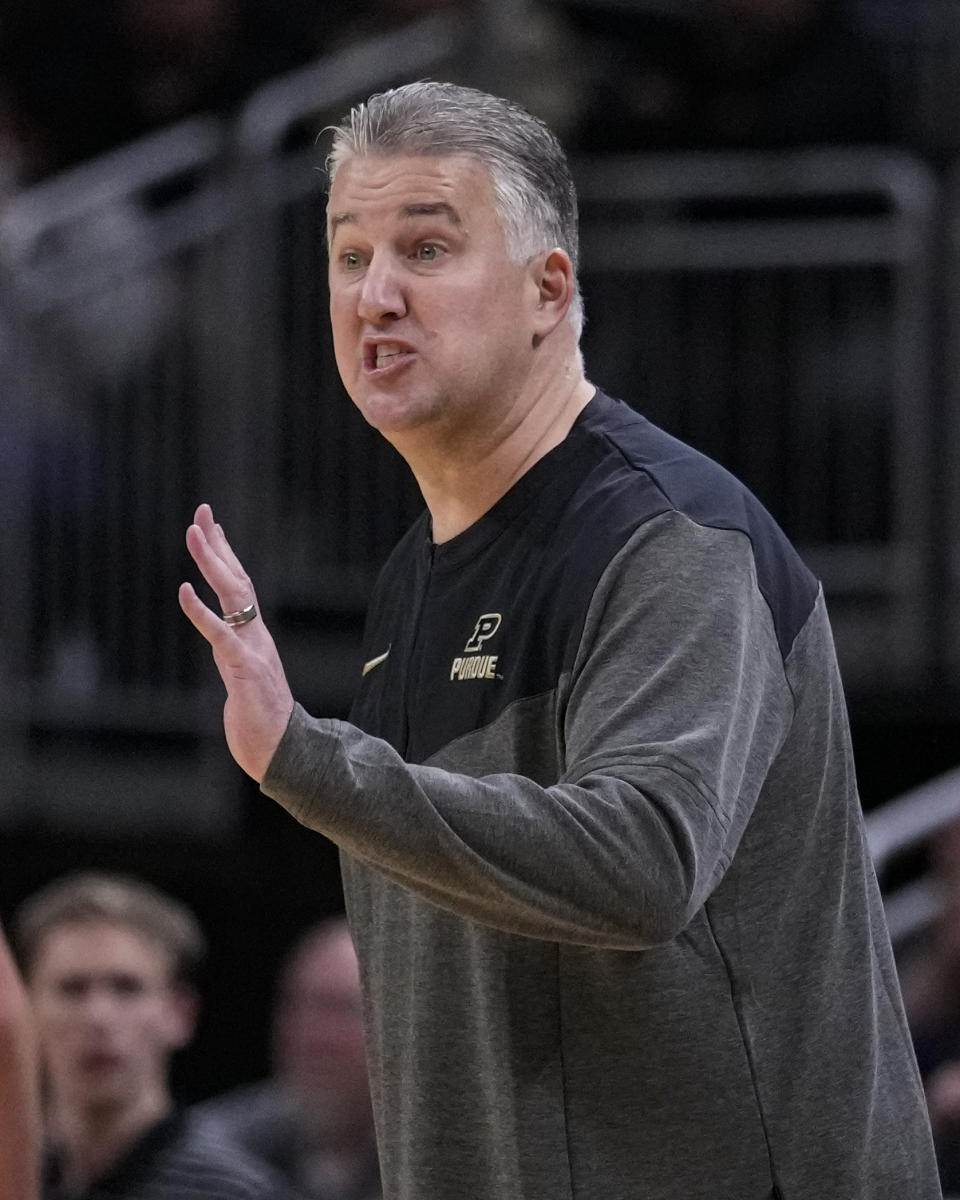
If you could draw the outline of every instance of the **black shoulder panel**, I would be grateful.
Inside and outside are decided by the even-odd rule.
[[[634,467],[646,473],[668,499],[670,507],[706,527],[741,531],[751,540],[760,589],[771,611],[781,652],[786,657],[798,633],[807,620],[818,593],[818,583],[767,510],[748,489],[720,465],[645,420],[623,403],[604,397],[609,434]],[[586,419],[592,424],[592,414]]]
[[[423,761],[460,736],[487,725],[512,702],[552,691],[561,675],[573,666],[588,608],[600,578],[614,556],[641,525],[664,512],[679,511],[701,525],[744,531],[753,545],[761,589],[770,607],[782,651],[785,655],[814,603],[818,587],[770,516],[740,483],[709,459],[661,431],[624,404],[599,393],[581,415],[567,439],[537,463],[483,518],[459,536],[435,548],[429,541],[429,523],[419,521],[388,562],[371,605],[364,656],[372,664],[362,681],[351,718],[362,728],[391,742],[410,761]]]

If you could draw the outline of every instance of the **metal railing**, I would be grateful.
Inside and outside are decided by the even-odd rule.
[[[910,157],[854,149],[757,155],[657,155],[578,162],[581,201],[582,271],[588,319],[584,342],[587,362],[596,379],[678,435],[703,449],[743,478],[774,513],[824,582],[846,679],[855,686],[896,686],[925,677],[934,643],[929,607],[934,499],[928,484],[933,431],[931,352],[932,257],[940,193],[928,170]]]
[[[0,290],[0,323],[19,327],[5,358],[4,402],[29,415],[41,390],[59,415],[28,456],[29,470],[8,473],[0,489],[20,488],[5,537],[20,539],[27,570],[1,627],[8,671],[27,700],[16,718],[188,734],[211,719],[209,666],[172,597],[186,571],[182,531],[197,499],[212,500],[255,577],[265,609],[362,610],[374,573],[422,503],[405,464],[357,415],[338,381],[328,330],[320,153],[304,135],[371,88],[430,71],[464,50],[466,24],[433,19],[271,84],[256,95],[230,129],[211,121],[191,121],[21,195],[0,218],[0,259],[13,285]],[[852,151],[757,156],[653,156],[579,161],[587,362],[592,379],[731,466],[774,511],[824,579],[847,672],[884,687],[922,674],[930,659],[931,447],[931,251],[940,195],[924,167],[902,156]]]
[[[190,120],[19,194],[0,215],[0,265],[9,285],[0,290],[0,371],[5,459],[0,491],[8,516],[1,533],[6,562],[19,566],[0,619],[0,675],[4,682],[0,738],[10,799],[0,796],[0,823],[17,819],[13,798],[29,797],[37,816],[55,825],[120,831],[148,826],[222,830],[231,824],[215,780],[224,756],[217,718],[216,679],[201,645],[176,607],[175,587],[191,571],[182,540],[195,503],[210,500],[255,576],[266,613],[306,592],[306,577],[328,581],[326,601],[362,608],[372,571],[402,520],[402,506],[389,478],[406,473],[356,417],[336,384],[332,359],[324,359],[320,378],[307,378],[326,318],[310,299],[325,272],[320,242],[304,260],[302,229],[323,230],[313,152],[292,145],[294,128],[327,104],[338,106],[405,73],[426,71],[453,47],[460,24],[434,19],[324,62],[258,92],[233,128],[208,119]],[[308,440],[319,485],[307,496],[299,527],[289,511]],[[324,409],[324,390],[334,393],[333,412]],[[136,806],[126,802],[131,784],[139,792]],[[50,394],[50,420],[38,399]],[[180,771],[163,766],[180,756]]]
[[[193,486],[206,481],[208,465],[222,462],[227,439],[204,440],[204,416],[215,408],[222,371],[209,360],[220,355],[206,336],[218,311],[208,274],[230,212],[214,202],[211,190],[221,143],[216,126],[204,122],[178,127],[25,193],[10,203],[0,224],[0,252],[14,279],[23,320],[31,326],[36,353],[22,363],[21,389],[32,391],[44,360],[55,359],[68,386],[60,408],[68,417],[32,477],[31,546],[37,581],[28,651],[34,675],[51,682],[62,670],[75,702],[85,690],[127,714],[140,701],[154,713],[169,692],[173,712],[189,673],[181,637],[154,613],[175,578],[182,527]]]
[[[175,588],[187,569],[182,533],[198,494],[222,500],[244,486],[256,412],[244,409],[247,393],[229,396],[230,371],[219,324],[225,283],[221,247],[236,218],[221,181],[222,132],[216,122],[196,121],[165,131],[12,199],[0,221],[0,255],[10,285],[0,293],[0,324],[15,328],[4,355],[3,413],[34,414],[19,434],[15,469],[5,483],[17,487],[16,521],[5,523],[4,537],[19,541],[20,597],[4,647],[17,710],[8,714],[22,781],[16,797],[28,796],[36,818],[58,827],[136,832],[146,827],[223,832],[235,817],[217,783],[223,752],[216,747],[217,705],[209,701],[214,686],[186,622],[176,612]],[[0,807],[0,818],[16,820],[10,802]]]
[[[471,25],[467,18],[452,12],[427,17],[406,27],[352,46],[331,59],[319,60],[264,85],[250,98],[240,114],[235,127],[235,144],[246,160],[274,161],[296,140],[310,147],[325,120],[339,119],[343,106],[372,92],[418,76],[452,60],[463,52]]]
[[[887,874],[899,855],[923,846],[944,829],[960,820],[960,767],[947,772],[905,793],[868,814],[865,820],[868,843],[881,884],[886,884]],[[891,935],[895,945],[905,942],[931,924],[940,913],[942,901],[936,880],[922,873],[899,886],[885,888],[885,910]]]

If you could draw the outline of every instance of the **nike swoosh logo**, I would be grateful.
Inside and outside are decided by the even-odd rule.
[[[364,676],[381,664],[387,659],[390,653],[390,646],[386,651],[379,655],[364,663],[362,670],[362,676]]]

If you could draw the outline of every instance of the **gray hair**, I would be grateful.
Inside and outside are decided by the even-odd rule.
[[[578,280],[578,217],[576,191],[566,158],[557,138],[544,123],[514,103],[475,89],[444,82],[419,81],[380,93],[355,106],[338,126],[332,127],[333,143],[325,165],[331,185],[340,166],[353,156],[376,155],[469,156],[486,168],[493,184],[497,211],[512,261],[523,263],[543,250],[558,246],[568,254],[573,266],[575,291],[568,316],[578,337],[583,324],[582,303]]]
[[[205,953],[205,939],[195,918],[186,906],[147,883],[128,876],[85,872],[56,879],[23,902],[14,917],[12,928],[15,946],[25,975],[29,975],[48,935],[65,926],[101,922],[123,926],[156,943],[170,956],[172,982],[190,983]]]

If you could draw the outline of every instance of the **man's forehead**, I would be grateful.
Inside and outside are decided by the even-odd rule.
[[[56,925],[46,932],[38,945],[34,958],[34,968],[42,964],[73,969],[78,966],[100,969],[104,960],[143,970],[169,970],[172,955],[160,941],[133,924],[97,918],[84,918]]]
[[[465,155],[428,156],[424,155],[376,155],[351,156],[338,170],[330,191],[327,213],[330,232],[342,225],[356,222],[363,211],[372,208],[402,220],[434,215],[461,224],[464,210],[482,196],[489,185],[489,175],[485,167],[472,157]]]

